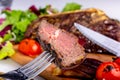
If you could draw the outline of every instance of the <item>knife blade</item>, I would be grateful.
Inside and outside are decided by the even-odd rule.
[[[95,43],[105,49],[111,53],[113,53],[115,55],[120,57],[120,42],[113,40],[113,39],[106,36],[97,32],[90,29],[77,23],[74,23],[74,26],[86,37],[94,43]]]

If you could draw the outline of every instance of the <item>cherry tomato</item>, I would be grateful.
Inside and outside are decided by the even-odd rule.
[[[42,48],[38,42],[32,39],[25,39],[21,41],[19,45],[18,50],[25,54],[26,55],[33,57],[37,56],[38,55],[42,52]]]
[[[114,62],[105,62],[101,64],[98,68],[96,72],[96,76],[97,80],[120,80],[120,66]]]
[[[118,58],[113,61],[116,62],[120,67],[120,58],[118,56]]]

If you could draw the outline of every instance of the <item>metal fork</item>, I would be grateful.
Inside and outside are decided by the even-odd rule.
[[[41,56],[39,56],[27,64],[22,67],[19,68],[13,71],[7,72],[9,73],[1,74],[0,77],[1,77],[14,80],[22,80],[31,79],[35,77],[40,73],[46,69],[51,63],[54,59],[54,58],[51,53],[50,53],[46,51],[45,51],[41,54],[39,55]]]

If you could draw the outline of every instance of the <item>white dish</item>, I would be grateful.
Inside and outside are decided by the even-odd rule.
[[[32,5],[34,5],[39,8],[40,7],[45,7],[45,5],[50,4],[55,8],[61,11],[63,7],[64,7],[67,2],[76,2],[82,5],[82,9],[89,8],[97,8],[103,10],[109,17],[120,20],[120,11],[118,10],[120,2],[119,0],[113,0],[115,1],[111,0],[21,0],[23,1],[19,0],[13,0],[12,6],[11,7],[12,9],[16,9],[25,10]],[[21,66],[10,59],[6,59],[8,60],[1,60],[0,63],[0,72],[7,72],[11,70],[13,70]]]

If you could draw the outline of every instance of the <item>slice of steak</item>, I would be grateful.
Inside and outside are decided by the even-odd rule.
[[[61,65],[61,68],[72,68],[72,67],[77,65],[81,63],[80,62],[84,59],[85,55],[84,49],[78,42],[78,38],[74,35],[73,34],[66,31],[62,29],[60,29],[49,23],[45,20],[42,20],[40,25],[39,26],[38,32],[40,39],[44,41],[48,44],[50,44],[52,49],[56,52],[57,56],[57,62],[60,67]]]

